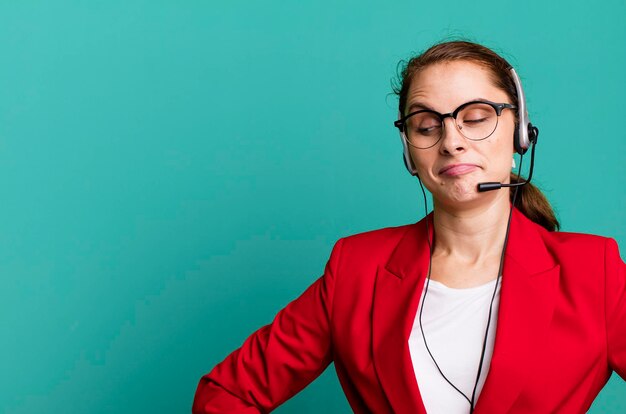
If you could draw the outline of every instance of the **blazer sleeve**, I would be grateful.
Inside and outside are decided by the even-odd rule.
[[[614,239],[607,239],[605,247],[605,278],[606,276],[605,310],[607,337],[608,363],[611,369],[618,373],[622,378],[626,380],[626,266],[620,257],[617,244]]]
[[[324,274],[302,293],[298,298],[291,302],[276,315],[272,323],[261,328],[248,337],[240,348],[231,353],[209,373],[202,377],[196,391],[192,409],[192,413],[264,413],[269,412],[298,392],[322,373],[332,360],[330,328],[336,271],[339,261],[342,238],[335,245],[325,268]]]

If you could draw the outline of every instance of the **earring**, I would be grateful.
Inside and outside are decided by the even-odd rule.
[[[512,169],[516,168],[516,163],[515,158],[512,158]]]

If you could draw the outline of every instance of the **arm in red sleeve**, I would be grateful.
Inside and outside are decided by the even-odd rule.
[[[201,378],[195,395],[192,413],[264,413],[269,412],[298,392],[322,373],[332,360],[330,327],[336,270],[338,266],[342,240],[338,240],[322,275],[299,297],[290,303],[278,313],[272,323],[261,328],[248,337],[241,347],[233,352],[209,373]]]
[[[626,266],[620,257],[617,244],[614,240],[608,238],[605,253],[606,301],[606,319],[608,360],[610,368],[619,374],[622,378],[626,380]]]

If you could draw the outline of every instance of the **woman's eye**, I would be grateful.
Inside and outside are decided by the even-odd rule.
[[[417,130],[418,133],[423,135],[427,135],[432,133],[438,130],[439,126],[437,125],[432,125],[434,126],[422,127],[418,127]]]
[[[438,134],[442,126],[440,119],[436,116],[430,113],[426,112],[427,113],[418,113],[413,116],[409,119],[408,126],[408,130],[415,134],[427,136]]]
[[[468,119],[463,120],[463,123],[470,124],[474,124],[481,123],[487,121],[487,119],[485,116],[484,118]]]

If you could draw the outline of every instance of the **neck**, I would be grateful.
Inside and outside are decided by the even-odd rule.
[[[435,235],[435,247],[433,255],[453,256],[465,262],[475,263],[489,257],[500,256],[503,246],[510,209],[509,190],[497,190],[501,193],[489,204],[466,209],[452,208],[435,201],[433,218]]]

